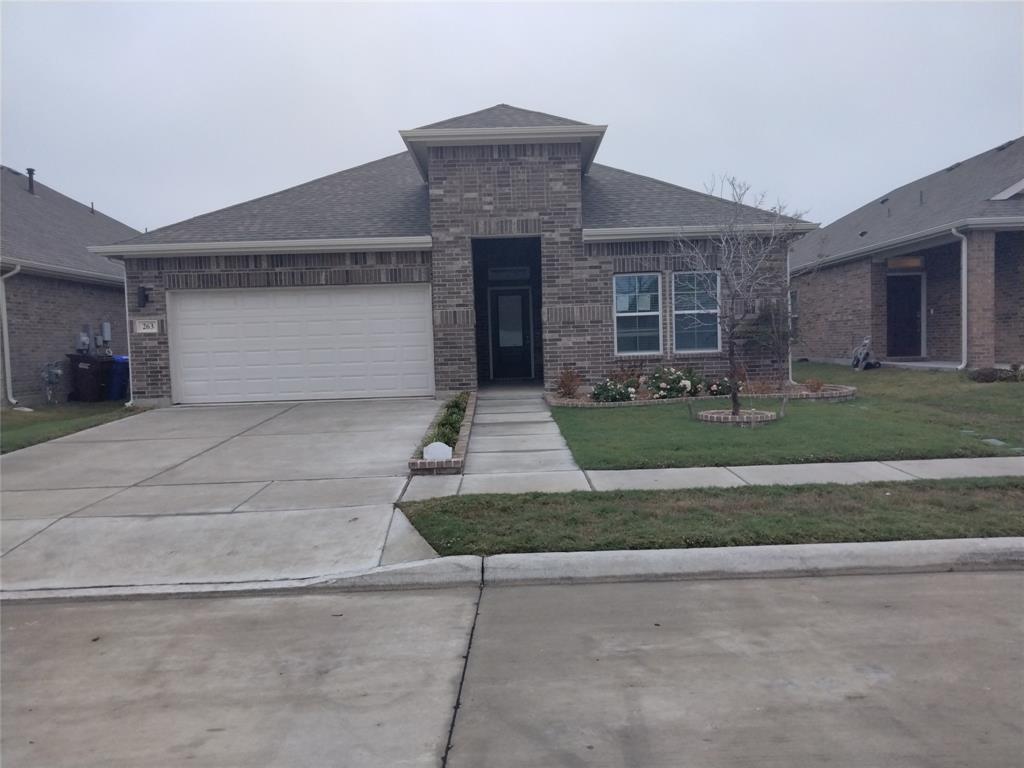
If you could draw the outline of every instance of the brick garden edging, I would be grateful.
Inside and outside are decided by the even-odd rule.
[[[465,457],[468,447],[478,394],[471,390],[457,440],[451,459],[443,460],[429,460],[414,456],[409,461],[410,473],[414,475],[436,475],[459,474],[463,472]],[[428,433],[433,430],[436,420],[428,427]]]
[[[702,422],[727,424],[737,426],[746,426],[751,427],[776,421],[778,417],[775,412],[761,410],[749,409],[740,411],[739,415],[735,415],[729,410],[706,410],[698,413],[698,420]]]
[[[704,395],[689,397],[638,400],[618,402],[597,402],[587,399],[572,399],[562,398],[553,393],[545,392],[544,397],[549,406],[581,408],[607,408],[660,405],[698,401],[721,401],[729,399],[730,395]],[[781,391],[772,393],[741,393],[742,399],[779,399],[787,397],[791,400],[822,400],[841,402],[855,399],[858,389],[852,386],[828,384],[821,391],[815,392],[804,390]]]

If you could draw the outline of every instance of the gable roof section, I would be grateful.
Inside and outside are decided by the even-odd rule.
[[[494,106],[420,127],[415,130],[432,129],[469,129],[492,128],[524,128],[550,126],[579,126],[587,124],[581,122],[540,112],[520,108],[505,104],[499,104]]]
[[[953,226],[982,226],[996,228],[1002,225],[1024,228],[1024,199],[993,200],[996,196],[1024,178],[1024,136],[893,190],[797,241],[791,251],[791,270],[803,270],[815,265],[856,258],[910,243],[937,237],[954,239],[950,231]]]
[[[264,196],[145,233],[129,241],[125,245],[143,245],[253,241],[278,241],[421,236],[430,234],[427,188],[407,151]]]
[[[70,279],[122,283],[124,273],[121,265],[107,258],[88,252],[88,246],[100,243],[113,243],[137,235],[138,231],[39,182],[38,177],[34,182],[35,194],[28,193],[28,176],[0,165],[0,251],[5,264],[20,265],[27,271],[59,275]]]

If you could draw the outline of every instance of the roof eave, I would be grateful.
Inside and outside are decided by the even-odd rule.
[[[415,236],[272,240],[137,244],[128,243],[100,246],[90,246],[88,250],[92,253],[122,259],[167,256],[196,255],[263,254],[389,251],[431,250],[433,240],[429,235]]]
[[[797,275],[820,267],[831,266],[897,249],[904,249],[908,246],[925,243],[949,233],[950,242],[954,239],[951,232],[953,228],[964,230],[978,229],[999,231],[1014,230],[1024,227],[1024,215],[1011,217],[974,217],[958,220],[886,241],[815,260],[792,268],[791,275]]]
[[[428,181],[428,147],[433,146],[462,146],[537,143],[563,143],[579,141],[582,146],[582,173],[588,173],[607,129],[606,125],[584,125],[541,126],[531,127],[439,129],[424,128],[398,131],[411,154],[423,179]]]
[[[608,228],[583,228],[583,242],[588,243],[621,242],[647,240],[673,240],[681,238],[707,238],[722,234],[723,230],[721,226],[690,225],[682,226],[618,227]],[[785,231],[796,233],[802,233],[812,231],[818,228],[818,224],[807,222],[796,222],[792,223],[743,225],[733,228],[735,231],[754,234]]]
[[[34,274],[42,276],[74,280],[80,282],[124,285],[124,277],[86,270],[80,270],[68,267],[45,264],[17,258],[9,258],[5,257],[3,262],[5,266],[9,265],[21,268],[22,273]]]

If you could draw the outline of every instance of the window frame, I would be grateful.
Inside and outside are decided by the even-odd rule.
[[[722,332],[720,322],[721,292],[721,270],[678,270],[672,272],[672,349],[674,355],[705,355],[711,353],[720,354],[722,350]],[[676,310],[676,275],[704,275],[713,273],[716,277],[716,309],[712,311],[703,309],[691,310]],[[699,349],[679,349],[676,328],[676,317],[680,315],[705,315],[710,314],[715,314],[716,342],[716,347]]]
[[[625,357],[660,356],[664,354],[664,341],[662,309],[663,305],[662,273],[653,271],[642,271],[640,272],[631,272],[615,273],[612,277],[613,341],[614,357]],[[657,280],[658,310],[653,312],[619,312],[617,308],[617,299],[616,282],[618,278],[649,276],[654,275]],[[629,352],[620,352],[618,346],[618,329],[617,320],[619,317],[658,316],[658,350],[652,350]]]

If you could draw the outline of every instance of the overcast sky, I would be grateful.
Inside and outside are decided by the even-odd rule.
[[[33,165],[40,180],[135,227],[151,229],[401,151],[399,131],[503,102],[609,126],[597,161],[698,189],[714,174],[730,173],[825,224],[893,188],[1024,133],[1024,24],[1021,3],[852,3],[504,4],[84,3],[4,3],[2,9],[2,163],[20,170]]]

